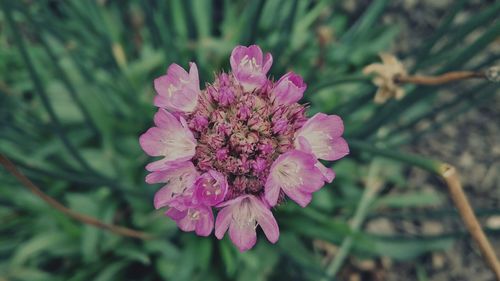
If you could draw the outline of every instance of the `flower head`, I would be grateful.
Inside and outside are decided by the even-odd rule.
[[[191,62],[189,74],[177,65],[170,66],[167,75],[155,80],[156,96],[155,105],[160,107],[154,119],[156,125],[140,137],[140,145],[149,156],[159,156],[163,158],[147,165],[146,169],[151,172],[146,178],[147,183],[166,183],[155,195],[154,208],[169,208],[166,215],[173,219],[183,231],[193,231],[202,236],[209,235],[214,227],[214,213],[218,212],[215,222],[215,236],[221,240],[227,230],[234,244],[242,251],[252,248],[256,241],[256,225],[260,227],[270,242],[275,243],[279,236],[279,227],[270,209],[282,202],[288,197],[304,208],[312,200],[312,194],[334,178],[334,172],[317,160],[337,160],[348,154],[348,145],[342,137],[343,127],[342,120],[338,116],[319,113],[308,119],[305,113],[305,106],[298,104],[307,86],[298,74],[289,71],[275,83],[266,77],[272,63],[271,54],[264,54],[257,45],[247,47],[239,46],[234,49],[230,59],[232,72],[217,75],[214,82],[199,90],[196,65]]]
[[[395,78],[399,76],[405,76],[407,72],[404,66],[395,56],[383,52],[380,56],[382,63],[377,63],[366,66],[363,70],[363,74],[370,74],[374,72],[375,76],[372,80],[375,85],[379,87],[375,96],[374,101],[377,103],[385,103],[388,99],[392,98],[401,99],[404,95],[404,89],[395,83]]]

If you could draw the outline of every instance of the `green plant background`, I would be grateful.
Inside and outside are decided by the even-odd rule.
[[[387,256],[397,260],[410,260],[430,251],[448,248],[461,232],[426,237],[384,236],[351,229],[348,222],[363,205],[359,220],[378,216],[380,209],[390,209],[395,215],[419,217],[403,210],[432,207],[433,216],[457,216],[439,207],[446,198],[444,193],[424,193],[413,189],[396,196],[389,191],[407,189],[407,167],[420,163],[412,156],[397,152],[399,148],[417,142],[421,136],[438,128],[459,114],[489,99],[497,92],[493,84],[477,83],[446,101],[438,100],[439,87],[406,87],[407,96],[402,101],[392,101],[382,106],[371,102],[376,89],[360,72],[363,67],[378,60],[377,53],[390,50],[400,31],[399,25],[383,25],[381,19],[391,1],[374,0],[359,14],[346,13],[336,1],[215,1],[141,1],[137,0],[121,1],[17,1],[1,0],[0,27],[0,152],[12,159],[21,170],[47,193],[72,209],[105,221],[157,234],[160,238],[146,241],[123,237],[74,221],[55,210],[26,190],[4,170],[0,170],[0,280],[234,280],[317,280],[325,276],[324,253],[313,245],[320,240],[339,245],[349,239],[352,245],[346,252],[361,258]],[[301,74],[309,86],[303,102],[310,103],[310,114],[321,112],[340,115],[344,119],[347,137],[351,144],[351,155],[336,163],[331,163],[337,175],[336,181],[316,193],[312,203],[305,210],[289,202],[275,209],[281,232],[279,243],[272,245],[260,233],[256,248],[240,254],[227,238],[220,241],[213,237],[203,238],[179,231],[176,224],[152,208],[152,196],[159,187],[144,184],[146,157],[138,145],[138,136],[151,125],[154,112],[152,80],[165,72],[168,65],[175,62],[185,67],[192,60],[198,64],[202,83],[212,81],[215,72],[229,69],[229,55],[234,45],[254,43],[273,54],[274,64],[270,74],[277,79],[289,69]],[[411,70],[432,74],[457,69],[480,69],[498,60],[498,54],[477,56],[500,35],[500,23],[494,19],[500,12],[500,3],[495,2],[458,24],[454,19],[468,1],[454,1],[437,29],[417,48],[399,56],[413,62]],[[367,178],[377,166],[377,178],[383,179],[385,192],[363,201]],[[416,124],[423,120],[432,120],[438,112],[446,116],[426,129],[418,130]],[[331,40],[324,45],[319,42],[319,29],[330,32]],[[480,33],[473,43],[465,45],[459,42],[473,32]],[[390,151],[392,160],[376,157]]]

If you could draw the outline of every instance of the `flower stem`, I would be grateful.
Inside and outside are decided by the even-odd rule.
[[[467,229],[479,247],[481,253],[494,274],[496,279],[500,281],[500,263],[491,244],[485,234],[479,223],[477,218],[463,190],[458,173],[454,167],[448,164],[414,155],[407,155],[393,150],[389,150],[378,148],[362,142],[353,140],[349,142],[352,147],[366,152],[400,161],[414,165],[424,169],[441,177],[447,185],[450,196],[456,207]]]
[[[360,202],[350,223],[351,230],[353,233],[358,231],[360,228],[367,215],[367,211],[379,192],[382,185],[380,181],[376,179],[382,167],[379,162],[379,160],[375,158],[370,165],[366,182],[366,186]],[[321,281],[326,281],[337,274],[345,260],[352,246],[353,240],[353,236],[349,235],[342,242],[339,252],[335,256],[335,258],[327,265],[326,272],[326,277]]]
[[[0,155],[0,164],[10,173],[17,178],[20,183],[33,193],[55,209],[74,219],[83,223],[107,230],[119,235],[129,237],[146,240],[154,238],[153,235],[140,231],[120,226],[105,223],[93,217],[82,214],[68,208],[58,201],[46,194],[29,179],[20,172],[17,168],[8,158],[1,154]]]
[[[477,78],[487,79],[485,72],[461,71],[455,71],[451,72],[448,72],[441,75],[435,76],[410,75],[406,76],[395,76],[394,81],[399,84],[407,84],[430,85],[439,85],[455,81],[468,79]]]

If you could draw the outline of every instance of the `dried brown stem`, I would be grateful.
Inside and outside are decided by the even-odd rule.
[[[447,164],[442,164],[440,167],[440,174],[446,183],[448,187],[450,195],[466,226],[472,237],[478,245],[481,252],[487,263],[496,276],[496,279],[500,281],[500,263],[491,244],[483,231],[463,190],[458,173],[454,167]]]
[[[54,208],[72,218],[83,223],[107,230],[119,235],[145,240],[154,238],[154,236],[144,232],[120,226],[105,223],[93,217],[82,214],[68,208],[42,191],[28,178],[20,172],[12,162],[4,155],[0,154],[0,164],[10,173],[17,178],[20,183],[37,196]]]
[[[399,84],[408,84],[431,85],[438,85],[460,80],[475,78],[482,78],[486,79],[487,77],[484,72],[462,71],[454,71],[450,72],[437,76],[427,76],[415,75],[395,76],[393,81]]]

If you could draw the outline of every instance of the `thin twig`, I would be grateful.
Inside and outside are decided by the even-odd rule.
[[[453,166],[446,164],[441,164],[440,171],[442,177],[446,183],[451,197],[473,239],[476,241],[483,256],[498,280],[500,281],[500,263],[491,244],[480,225],[476,216],[464,192],[459,178],[459,174]]]
[[[424,158],[420,156],[403,154],[393,150],[378,148],[360,141],[354,140],[349,141],[351,147],[367,152],[404,162],[417,166],[442,177],[447,186],[451,197],[465,224],[467,229],[479,247],[482,255],[488,265],[495,275],[497,280],[500,281],[500,263],[497,258],[492,246],[481,227],[473,210],[464,192],[456,169],[451,165],[434,160]]]
[[[105,223],[93,217],[82,214],[68,208],[53,198],[46,194],[29,179],[21,173],[13,163],[4,155],[0,154],[0,164],[5,167],[5,169],[19,180],[19,182],[37,196],[54,208],[68,216],[80,222],[113,232],[113,233],[128,237],[136,238],[145,240],[154,238],[154,236],[150,234],[136,230],[120,226]]]
[[[438,85],[460,80],[475,78],[481,78],[486,79],[487,77],[484,72],[462,71],[455,71],[436,76],[409,75],[405,76],[395,76],[394,81],[399,84],[408,84],[431,85]]]

